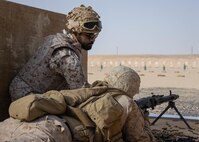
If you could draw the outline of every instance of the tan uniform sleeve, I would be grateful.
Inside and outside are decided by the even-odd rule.
[[[124,138],[126,142],[155,142],[155,139],[152,133],[148,122],[144,120],[144,119],[143,115],[141,111],[138,107],[134,101],[133,106],[131,113],[129,113],[129,115],[124,126]]]
[[[37,94],[31,94],[21,98],[11,103],[10,107],[9,108],[9,113],[11,117],[24,121],[32,121],[44,115],[49,114],[55,114],[53,115],[61,114],[65,113],[66,109],[67,106],[63,95],[57,91],[49,91],[45,93],[43,94],[45,95]]]

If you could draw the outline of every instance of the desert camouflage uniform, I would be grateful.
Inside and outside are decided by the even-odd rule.
[[[52,90],[71,89],[80,88],[83,84],[85,82],[85,78],[81,64],[81,45],[75,40],[71,34],[57,33],[59,34],[49,36],[45,39],[44,44],[40,47],[36,53],[28,62],[12,81],[9,89],[11,97],[13,101],[24,96],[25,96],[31,92],[34,93],[39,93],[41,94],[47,91]]]
[[[3,142],[72,142],[72,137],[70,131],[68,127],[64,122],[63,120],[56,116],[52,115],[46,115],[34,121],[30,122],[21,122],[23,121],[17,119],[9,118],[0,123],[0,141]]]
[[[155,139],[152,133],[149,125],[149,121],[145,118],[142,112],[135,102],[133,100],[133,96],[137,94],[139,92],[140,82],[140,78],[138,74],[132,69],[124,66],[114,67],[109,73],[106,74],[105,79],[112,87],[118,88],[126,92],[128,96],[128,101],[123,99],[126,99],[125,98],[121,98],[120,102],[123,100],[123,104],[129,104],[129,103],[131,99],[131,105],[127,107],[129,109],[123,109],[129,111],[125,111],[126,117],[124,117],[124,121],[125,121],[123,129],[123,137],[125,142],[155,142]],[[127,96],[125,96],[126,97],[127,100]]]
[[[46,95],[48,91],[53,90],[59,91],[60,90],[80,88],[86,80],[83,71],[81,63],[81,46],[74,36],[69,33],[87,33],[92,34],[96,38],[98,34],[102,29],[101,22],[99,19],[100,17],[90,6],[86,7],[83,5],[79,6],[70,11],[66,17],[66,30],[68,34],[64,34],[60,33],[53,35],[47,37],[44,43],[38,50],[35,55],[28,62],[12,81],[9,89],[12,101],[19,99],[17,101],[26,97],[22,96],[31,97],[30,93],[36,96],[43,96],[40,94]],[[0,141],[3,142],[25,142],[29,141],[42,142],[72,142],[72,137],[68,127],[64,122],[64,120],[56,116],[48,115],[44,116],[42,117],[30,122],[26,122],[11,118],[7,119],[0,124]],[[64,103],[64,100],[60,102],[53,98],[45,97],[46,101],[50,103],[50,107],[54,108],[52,110],[58,111],[53,107],[53,101],[57,104],[63,108],[65,108],[65,106],[61,104]],[[18,108],[20,113],[23,112],[19,107],[24,107],[24,103],[20,103]],[[53,92],[53,96],[60,97],[57,95]],[[39,109],[42,113],[44,111]],[[52,114],[58,114],[57,112]],[[88,23],[85,25],[83,24]]]
[[[117,92],[115,98],[119,103],[122,107],[122,114],[117,117],[119,121],[115,121],[109,128],[111,130],[115,129],[113,134],[118,134],[116,138],[118,139],[112,138],[117,141],[134,142],[154,142],[155,140],[148,123],[145,119],[141,111],[133,100],[133,97],[139,89],[140,79],[138,75],[135,71],[131,69],[126,67],[121,66],[108,73],[105,79],[109,83],[108,86],[111,85],[111,87],[116,87],[124,91]],[[86,97],[87,92],[84,90],[81,94],[79,89],[77,89],[75,94],[75,90],[70,90],[72,91],[67,90],[57,91],[57,93],[63,95],[65,101],[60,101],[68,104],[73,104],[75,99],[78,104],[80,100],[78,98],[82,99],[82,98]],[[46,125],[41,129],[33,135],[30,134],[30,132],[27,133],[30,140],[33,136],[44,139],[43,137],[48,138],[48,134],[50,134],[55,132],[59,134],[62,131],[58,131],[52,130],[51,132],[51,127],[47,128]],[[34,127],[34,120],[33,124],[25,123],[24,124],[20,123],[18,124],[23,126],[22,129],[16,129],[19,130],[20,135],[26,134],[25,128],[29,127],[32,132],[35,128],[37,131],[37,127]],[[90,106],[88,102],[85,103],[89,106],[84,108],[85,102],[81,104],[81,108],[83,108],[85,113],[86,112],[89,114],[93,114],[93,112],[98,112],[98,111],[94,111],[90,109],[96,98],[95,97]],[[5,138],[9,137],[17,139],[17,135],[13,136],[4,136],[9,134],[11,132],[5,132],[3,136],[4,137]],[[96,119],[97,115],[89,115],[94,122],[100,119]],[[5,121],[1,126],[0,124],[0,129],[5,126],[7,121]],[[65,127],[65,125],[61,123],[60,128]],[[56,139],[56,136],[53,136],[51,140]],[[48,133],[44,133],[41,137],[40,134],[40,133],[46,132]],[[14,109],[19,107],[13,107],[13,111],[17,111]],[[46,122],[42,118],[42,124]],[[25,137],[19,137],[21,141]],[[94,96],[88,99],[87,100],[93,99]],[[56,125],[53,121],[51,125]],[[67,138],[71,138],[70,133]],[[18,112],[23,111],[20,108]],[[55,92],[52,92],[56,97]],[[107,111],[108,114],[112,111]],[[121,131],[123,136],[121,138]],[[88,88],[81,88],[84,89],[90,89]],[[97,104],[92,106],[98,106]],[[97,107],[97,110],[101,108]],[[97,126],[101,126],[96,123]],[[13,126],[14,129],[17,126]],[[75,127],[80,130],[79,127]],[[99,106],[102,108],[103,105]],[[70,129],[74,130],[73,127]],[[91,94],[96,94],[92,92]],[[117,111],[114,111],[114,115],[115,113]],[[108,137],[109,135],[111,133],[108,133]],[[72,135],[75,136],[75,133]],[[84,94],[84,96],[80,95]],[[72,103],[70,103],[72,99]],[[60,136],[64,136],[60,134]],[[66,94],[69,93],[69,95]],[[9,120],[12,121],[12,119]],[[103,89],[105,88],[100,88]],[[17,100],[18,101],[21,99]],[[15,115],[18,116],[20,115]]]
[[[126,120],[126,124],[125,122],[123,133],[125,134],[124,137],[125,141],[128,142],[155,142],[155,139],[150,128],[150,126],[149,121],[144,119],[144,116],[142,112],[135,102],[132,105],[132,111],[128,114],[128,118]]]

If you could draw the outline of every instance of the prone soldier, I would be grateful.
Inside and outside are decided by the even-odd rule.
[[[30,95],[17,100],[12,103],[10,107],[10,115],[15,118],[22,120],[30,121],[32,122],[25,122],[15,129],[18,130],[25,130],[22,128],[30,128],[25,132],[23,131],[10,132],[16,136],[16,132],[20,135],[19,140],[24,140],[23,134],[26,133],[26,138],[40,138],[41,136],[38,137],[39,132],[31,134],[27,132],[35,129],[34,124],[42,128],[40,133],[43,133],[43,125],[39,124],[42,122],[46,123],[44,118],[48,116],[47,121],[53,121],[54,125],[57,124],[62,127],[63,134],[72,135],[71,141],[85,141],[83,142],[91,141],[102,142],[106,141],[115,142],[121,142],[125,141],[129,142],[133,141],[142,142],[154,142],[155,140],[149,126],[137,104],[133,100],[133,96],[139,91],[140,81],[139,75],[132,69],[124,66],[119,66],[110,71],[105,78],[105,81],[96,81],[88,88],[82,88],[73,90],[49,91],[42,95],[29,94]],[[61,138],[66,140],[66,137],[62,136],[60,131],[55,129],[57,127],[52,127],[56,130],[52,130],[48,128],[46,132],[52,133],[52,140],[57,141]],[[62,120],[65,120],[70,129],[67,129],[63,122],[57,119],[52,119],[52,116],[48,115],[44,117],[41,116],[48,114],[64,114],[58,110],[65,110],[64,115],[61,116]],[[18,121],[11,118],[5,122],[8,122]],[[18,109],[22,102],[25,104],[23,108]],[[42,139],[46,139],[47,135],[42,135]],[[57,140],[55,139],[58,135],[61,136]],[[62,107],[59,106],[66,106],[66,110]],[[29,99],[33,97],[33,101]],[[35,114],[34,116],[28,114]],[[69,134],[67,130],[70,130]],[[55,131],[57,134],[55,137]]]

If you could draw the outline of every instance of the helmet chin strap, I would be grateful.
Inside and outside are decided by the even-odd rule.
[[[92,49],[92,46],[82,45],[81,47],[85,50],[87,51]]]
[[[79,43],[79,42],[76,36],[77,33],[71,33],[72,36],[75,41]]]

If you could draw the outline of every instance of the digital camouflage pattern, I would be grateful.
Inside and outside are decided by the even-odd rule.
[[[112,87],[118,88],[122,90],[127,93],[128,96],[132,99],[131,102],[131,107],[128,107],[128,111],[126,112],[127,117],[123,126],[123,135],[124,141],[131,142],[154,142],[156,141],[152,133],[149,125],[149,121],[145,118],[142,112],[142,111],[133,100],[133,96],[139,93],[140,82],[140,78],[136,71],[128,67],[124,66],[117,66],[119,67],[115,67],[108,73],[107,73],[104,80],[108,82]],[[127,102],[129,101],[124,101]]]
[[[58,91],[63,90],[74,89],[82,87],[86,81],[86,79],[82,68],[81,61],[81,46],[75,37],[76,32],[85,32],[98,34],[101,30],[101,21],[99,21],[99,15],[90,7],[80,6],[77,10],[75,15],[79,17],[78,24],[80,25],[74,25],[74,14],[71,18],[70,12],[67,17],[70,17],[66,24],[66,31],[69,33],[59,33],[55,35],[48,36],[45,40],[43,45],[39,47],[38,51],[36,53],[27,63],[12,81],[10,85],[9,91],[11,96],[12,102],[24,96],[30,96],[31,92],[34,95],[38,94],[43,95],[50,90],[54,90]],[[64,122],[64,119],[60,119],[59,117],[48,115],[37,119],[31,122],[23,122],[16,119],[10,118],[7,119],[0,124],[0,141],[21,142],[29,141],[42,142],[60,142],[64,141],[71,142],[72,140],[71,134],[68,127]],[[92,22],[97,22],[97,24],[92,27],[87,26],[87,30],[85,29],[85,25],[83,29],[84,22],[91,22],[90,24],[94,24]],[[50,108],[42,102],[42,106]],[[79,29],[79,31],[75,30],[73,29]],[[14,106],[13,109],[14,112]]]
[[[139,93],[140,82],[140,78],[138,74],[132,69],[128,67],[124,66],[116,66],[118,67],[114,67],[109,73],[107,73],[104,79],[106,81],[113,87],[118,88],[126,92],[130,98],[133,98],[134,95],[138,93]]]
[[[58,34],[49,36],[45,39],[44,43],[38,50],[35,54],[22,69],[12,81],[9,89],[12,101],[25,96],[30,93],[39,93],[41,94],[45,92],[50,90],[73,89],[81,87],[85,81],[85,77],[83,71],[81,63],[81,46],[75,39],[71,34],[65,33],[67,34],[59,33]]]
[[[124,135],[124,139],[129,142],[156,142],[156,141],[152,133],[152,130],[150,129],[150,125],[148,120],[143,118],[145,117],[144,116],[142,112],[135,102],[133,103],[132,104],[132,110],[129,114],[127,119],[126,120],[123,131]]]
[[[147,120],[145,120],[143,115],[141,111],[133,100],[132,98],[128,97],[124,90],[132,90],[131,85],[126,84],[131,83],[125,77],[134,78],[139,75],[135,72],[131,73],[132,69],[121,66],[119,67],[123,70],[117,69],[123,76],[118,76],[120,81],[124,84],[119,84],[118,88],[123,89],[123,91],[113,88],[109,88],[106,92],[102,91],[99,97],[96,96],[94,92],[92,93],[94,96],[88,98],[86,102],[85,99],[79,107],[85,111],[95,123],[97,127],[98,132],[96,133],[100,135],[95,135],[94,140],[101,142],[105,138],[115,141],[120,142],[124,141],[133,142],[135,141],[140,142],[154,142],[155,140],[152,133]],[[32,138],[40,139],[45,140],[52,141],[57,138],[57,136],[64,137],[64,139],[68,139],[71,135],[69,132],[67,135],[63,135],[62,131],[57,131],[56,124],[60,124],[59,126],[59,130],[62,130],[66,125],[62,123],[58,123],[53,121],[52,123],[52,127],[48,127],[46,124],[45,117],[42,117],[42,125],[41,129],[36,127],[35,126],[35,122],[40,121],[40,118],[32,122],[28,123],[24,122],[17,123],[15,122],[19,120],[14,120],[14,123],[12,123],[13,119],[11,117],[0,124],[0,130],[7,126],[14,128],[9,131],[4,132],[3,137],[5,139],[17,139],[22,140],[26,138],[32,140]],[[76,132],[71,131],[72,135],[77,136],[75,135],[80,134],[87,131],[82,131],[82,129],[77,129],[80,127],[75,125],[75,129],[71,128]],[[118,72],[113,73],[111,72],[110,80],[114,80],[116,75]],[[99,84],[103,90],[105,89],[102,85],[107,83],[93,83],[95,84]],[[109,97],[113,92],[112,101],[109,103]],[[13,129],[17,130],[15,135],[10,135],[10,133],[13,133]],[[82,88],[84,93],[90,88]],[[74,121],[70,121],[70,123],[67,121],[70,125],[74,125]],[[57,93],[61,92],[63,96],[65,95],[63,91],[56,91]],[[78,88],[76,93],[82,94]],[[73,94],[75,90],[67,90]],[[84,135],[78,135],[78,139],[79,138],[84,137]],[[111,86],[114,87],[114,82],[110,82]],[[100,102],[100,98],[104,100],[104,103]],[[48,136],[52,136],[51,139],[48,139]],[[121,86],[127,86],[127,88],[124,88]],[[32,134],[31,133],[32,131],[37,132]],[[58,133],[56,137],[53,134]],[[103,137],[97,137],[101,135],[102,133]],[[79,97],[81,101],[82,96],[79,96]],[[68,109],[65,114],[69,113]],[[104,99],[106,95],[108,99]],[[139,90],[139,88],[134,88],[134,89]],[[41,125],[36,124],[37,127]],[[96,92],[100,93],[97,89]],[[53,93],[51,90],[49,93]],[[130,94],[133,96],[136,94]],[[48,105],[44,105],[48,108]],[[61,119],[63,123],[64,119]],[[103,123],[107,121],[109,123]],[[97,133],[101,131],[101,134]],[[20,137],[17,137],[19,133]],[[136,92],[135,90],[131,91]],[[110,75],[109,73],[106,75]],[[94,87],[96,86],[90,85]],[[108,103],[110,106],[110,110]],[[116,106],[118,106],[119,110]],[[25,129],[28,128],[28,130]],[[101,140],[98,139],[101,138]]]
[[[9,118],[0,123],[0,141],[3,142],[72,142],[72,139],[70,131],[66,124],[65,124],[63,120],[56,116],[51,115],[47,115],[45,116],[40,118],[34,121],[30,122],[23,122],[17,119]]]
[[[90,33],[99,33],[101,31],[101,27],[94,27],[96,28],[89,30],[91,29],[87,29],[83,27],[83,24],[89,22],[102,22],[98,19],[100,19],[100,17],[97,13],[97,12],[94,11],[91,6],[85,7],[87,6],[82,5],[78,7],[76,7],[71,11],[67,14],[66,19],[66,30],[69,30],[71,32],[83,33],[81,32]]]

